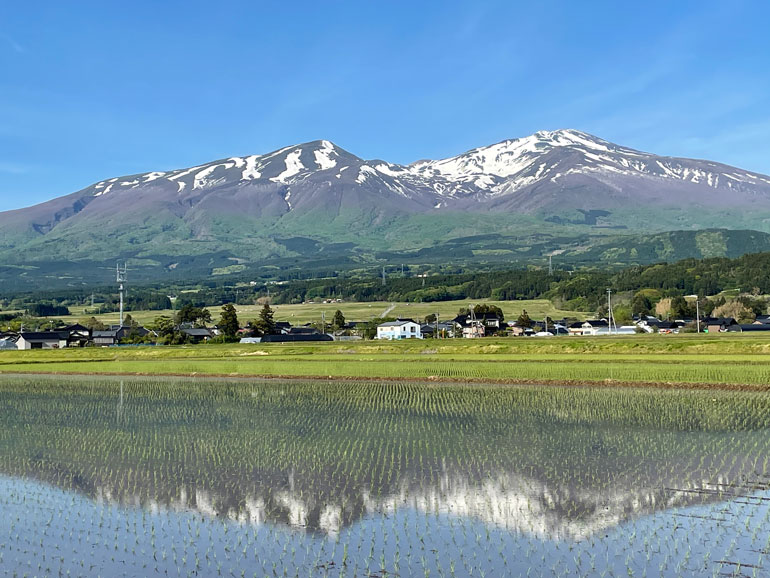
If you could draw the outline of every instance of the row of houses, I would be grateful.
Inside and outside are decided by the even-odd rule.
[[[656,333],[677,333],[685,327],[695,325],[695,319],[662,320],[651,316],[637,317],[631,325],[611,326],[606,318],[594,319],[568,324],[566,320],[532,322],[533,327],[518,326],[516,322],[505,323],[495,314],[487,313],[479,316],[460,315],[449,321],[421,324],[409,318],[385,322],[377,326],[375,339],[386,340],[419,339],[432,337],[459,338],[477,338],[500,333],[513,336],[546,336],[565,335],[594,336],[614,334]],[[113,346],[132,336],[154,336],[153,332],[141,326],[113,326],[104,330],[90,330],[79,323],[53,330],[41,332],[0,333],[0,349],[60,349],[90,346]],[[241,329],[242,342],[290,342],[362,339],[364,322],[349,322],[331,334],[324,333],[309,325],[294,327],[288,322],[278,321],[275,334],[247,338],[250,329]],[[706,333],[770,331],[770,315],[757,317],[752,324],[740,324],[733,318],[704,318],[700,320],[701,331]],[[181,326],[177,329],[186,334],[190,342],[205,342],[220,333],[217,328]]]
[[[677,333],[685,327],[695,325],[696,319],[661,320],[651,316],[645,316],[634,319],[632,324],[617,326],[611,323],[605,318],[581,321],[568,324],[566,320],[532,322],[530,326],[518,326],[516,322],[505,324],[494,314],[485,314],[475,318],[465,315],[461,315],[449,321],[431,324],[420,324],[412,319],[400,319],[380,324],[377,328],[376,339],[393,340],[413,338],[419,339],[437,336],[451,338],[476,338],[503,332],[507,335],[518,336],[550,336],[563,335],[584,336],[615,335],[631,335],[639,333]],[[770,331],[770,316],[759,316],[752,324],[739,324],[734,318],[720,318],[708,317],[700,320],[701,331],[705,333]]]
[[[92,330],[80,324],[76,324],[47,331],[28,332],[24,331],[0,333],[0,349],[15,349],[19,350],[44,349],[60,349],[93,346],[101,347],[117,345],[123,340],[135,335],[141,337],[155,334],[151,331],[141,326],[125,326],[115,325],[103,330]],[[191,341],[201,341],[209,339],[217,333],[216,329],[186,327],[179,330],[186,333]]]

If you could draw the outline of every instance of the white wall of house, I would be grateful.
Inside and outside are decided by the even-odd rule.
[[[66,348],[67,346],[67,341],[58,339],[34,340],[29,341],[20,336],[17,342],[17,348],[27,350],[35,348],[49,349]]]
[[[420,325],[412,322],[404,322],[398,325],[392,325],[384,324],[377,327],[377,332],[376,339],[384,339],[388,340],[413,338],[422,339],[422,335],[420,329]]]

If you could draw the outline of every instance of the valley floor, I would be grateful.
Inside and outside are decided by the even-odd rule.
[[[19,351],[0,352],[0,373],[114,374],[137,375],[172,375],[394,380],[561,384],[652,385],[664,387],[715,387],[770,391],[770,338],[751,335],[686,335],[611,337],[514,338],[469,340],[413,340],[397,342],[342,342],[295,344],[253,344],[96,348],[67,350]]]

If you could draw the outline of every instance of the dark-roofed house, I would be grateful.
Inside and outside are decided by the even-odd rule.
[[[117,330],[94,330],[92,333],[92,340],[95,346],[107,346],[114,345],[117,341],[116,337],[117,333]]]
[[[19,338],[17,342],[17,348],[26,350],[29,349],[53,349],[66,348],[69,334],[65,331],[51,331],[47,332],[23,332],[19,334]]]
[[[91,330],[84,326],[78,323],[62,328],[61,331],[68,331],[67,346],[70,347],[85,347],[92,339]]]
[[[685,324],[683,321],[668,321],[657,320],[648,322],[647,326],[652,328],[659,333],[678,333]]]
[[[702,320],[702,324],[706,327],[705,331],[709,333],[730,332],[735,332],[740,331],[740,327],[734,318],[720,318],[708,317]]]
[[[197,343],[211,339],[213,335],[212,331],[207,328],[185,328],[180,331],[188,336],[189,340],[193,343]]]
[[[275,327],[276,331],[283,334],[289,333],[292,327],[290,322],[284,321],[275,321]]]
[[[108,330],[94,330],[92,333],[92,340],[95,346],[110,346],[118,344],[123,339],[127,337],[132,333],[136,333],[140,336],[148,335],[149,331],[143,327],[126,327],[114,326]]]

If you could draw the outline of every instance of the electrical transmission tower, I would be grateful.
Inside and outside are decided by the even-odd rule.
[[[116,280],[119,286],[120,310],[120,314],[119,321],[120,327],[123,327],[124,319],[124,283],[126,280],[127,267],[126,262],[123,262],[122,268],[119,261],[116,265]]]

